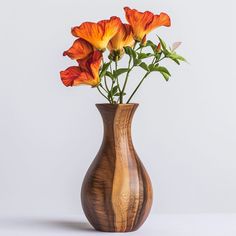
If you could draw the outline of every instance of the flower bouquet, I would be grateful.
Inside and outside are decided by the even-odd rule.
[[[125,7],[125,14],[128,24],[121,21],[119,17],[114,16],[107,20],[103,20],[96,23],[86,22],[72,28],[72,35],[77,38],[72,46],[62,54],[76,61],[76,65],[60,72],[61,80],[65,86],[89,85],[94,88],[108,101],[104,104],[95,104],[103,117],[104,131],[103,142],[97,155],[87,171],[82,185],[81,194],[82,207],[87,218],[96,230],[110,232],[125,232],[137,230],[145,221],[151,209],[153,198],[151,181],[145,169],[134,148],[131,137],[131,121],[138,104],[130,103],[133,97],[146,78],[153,72],[159,72],[167,82],[171,75],[167,68],[161,64],[166,60],[171,60],[178,64],[186,59],[176,53],[179,42],[173,44],[171,48],[167,47],[165,42],[158,36],[156,42],[147,39],[147,35],[155,29],[161,26],[169,27],[171,23],[170,17],[165,13],[155,15],[149,11],[141,12]],[[131,71],[138,67],[145,71],[131,94],[127,94],[126,90]],[[128,63],[126,67],[120,67],[120,62],[124,57]]]

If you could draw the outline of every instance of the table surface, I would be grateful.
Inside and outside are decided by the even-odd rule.
[[[150,216],[143,226],[137,231],[129,233],[125,233],[125,235],[147,236],[236,236],[236,214],[162,214],[151,214]],[[123,233],[115,233],[117,234],[99,232],[95,231],[87,222],[86,218],[82,216],[74,216],[48,217],[50,216],[42,217],[22,217],[24,216],[12,217],[0,217],[0,235],[3,236],[56,236],[85,235],[124,235]]]

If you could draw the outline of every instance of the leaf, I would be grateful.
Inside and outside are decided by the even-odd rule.
[[[163,49],[167,50],[166,45],[166,43],[158,36],[157,36],[160,42],[162,49]]]
[[[134,66],[137,66],[142,62],[141,59],[135,59],[134,62]]]
[[[158,36],[157,36],[159,39],[163,53],[165,54],[165,56],[169,55],[170,53],[167,48],[166,43]]]
[[[115,86],[109,91],[108,96],[109,98],[113,98],[111,97],[115,96],[115,94],[116,94],[118,90],[118,86],[117,85]]]
[[[169,58],[176,62],[178,64],[176,61],[177,60],[178,61],[182,61],[187,62],[187,60],[183,57],[179,55],[175,52],[173,52],[167,56]]]
[[[141,62],[143,63],[139,64],[140,67],[147,71],[149,71],[149,69],[146,63],[145,62]]]
[[[170,76],[172,75],[170,73],[167,69],[167,68],[159,66],[158,67],[157,65],[153,67],[151,71],[156,71],[160,72],[166,81],[168,81]]]
[[[137,55],[136,56],[136,52],[129,46],[125,47],[124,46],[125,52],[125,53],[129,55],[129,56],[133,58],[133,60],[135,60]]]
[[[113,75],[116,77],[117,77],[122,74],[127,72],[130,70],[127,68],[121,68],[115,71],[113,71]]]
[[[153,71],[155,67],[155,64],[150,64],[148,67],[149,71]]]
[[[161,57],[161,54],[163,53],[157,53],[156,52],[155,57],[158,62]]]
[[[138,59],[143,59],[153,56],[153,54],[149,53],[138,53]]]
[[[146,43],[146,46],[150,46],[152,48],[153,52],[155,52],[157,47],[158,46],[151,41],[149,39]]]
[[[160,72],[166,81],[168,81],[170,76],[164,72]]]
[[[117,93],[113,96],[120,96],[120,93]],[[123,96],[127,95],[125,94],[127,93],[123,93]]]
[[[110,77],[113,81],[115,78],[113,74],[109,71],[106,71],[106,76]]]
[[[106,63],[103,64],[100,74],[99,75],[100,79],[101,78],[105,75],[107,70],[110,65],[110,62]]]
[[[171,76],[170,72],[168,71],[166,67],[158,66],[154,66],[156,67],[153,67],[152,71],[156,71],[167,74],[167,75]]]
[[[180,65],[180,62],[176,59],[172,59],[176,64]]]
[[[112,94],[116,94],[118,89],[118,86],[117,85],[113,87],[111,91],[112,91]]]

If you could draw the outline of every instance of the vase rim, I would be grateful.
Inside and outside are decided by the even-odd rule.
[[[133,105],[137,106],[140,104],[138,103],[127,103],[129,104],[125,103],[123,104],[118,104],[104,103],[97,103],[94,105],[98,106],[97,105],[112,106],[135,106]]]

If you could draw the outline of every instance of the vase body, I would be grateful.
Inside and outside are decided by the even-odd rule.
[[[150,179],[134,148],[131,137],[131,121],[138,104],[96,104],[97,107],[100,112],[103,119],[104,131],[103,141],[98,153],[87,172],[82,185],[81,194],[82,207],[88,220],[96,230],[108,232],[127,232],[137,230],[143,223],[146,219],[150,211],[152,203],[152,188]]]

